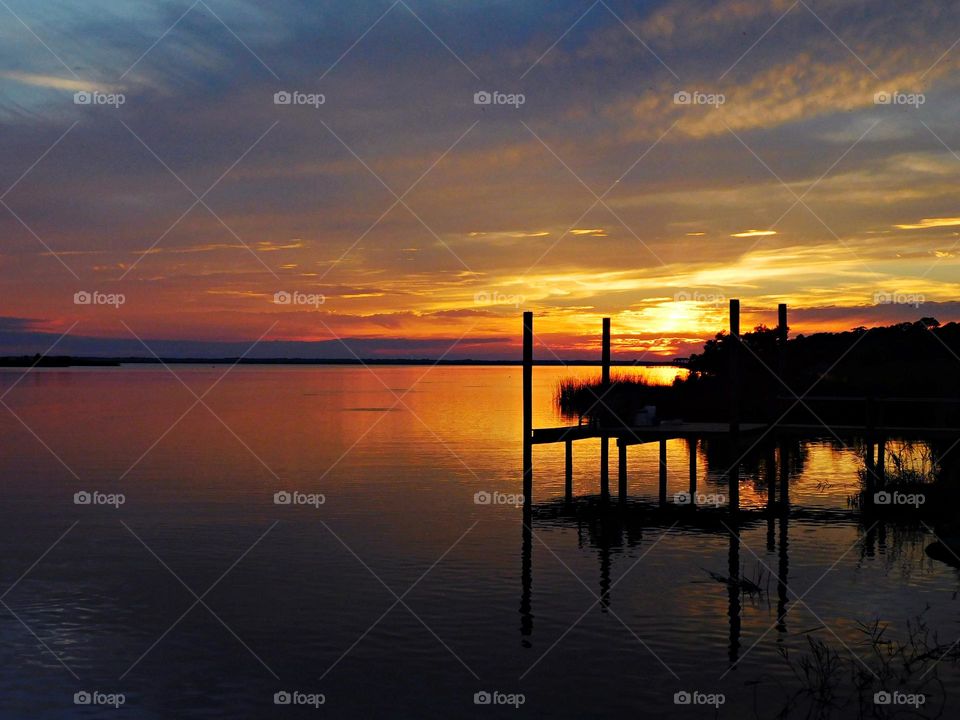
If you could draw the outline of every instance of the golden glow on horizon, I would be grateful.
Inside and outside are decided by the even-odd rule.
[[[595,229],[573,229],[569,232],[573,235],[578,236],[608,237],[607,231],[601,228],[597,228]]]
[[[921,276],[937,259],[933,251],[891,256],[866,240],[850,248],[833,243],[758,247],[732,260],[679,260],[663,266],[636,264],[617,270],[587,271],[572,263],[564,269],[535,268],[527,274],[504,271],[391,274],[351,271],[333,282],[314,273],[285,270],[280,283],[243,270],[205,275],[201,264],[193,276],[178,278],[182,254],[161,255],[152,261],[159,295],[156,302],[145,306],[134,291],[128,291],[128,303],[114,315],[78,306],[65,315],[55,296],[44,306],[11,294],[12,315],[46,317],[45,331],[65,331],[78,319],[89,336],[112,337],[125,332],[117,317],[149,337],[238,342],[257,337],[276,320],[270,339],[323,341],[335,336],[374,342],[388,337],[439,343],[424,355],[441,355],[455,338],[464,337],[458,355],[513,357],[517,339],[516,324],[523,309],[536,312],[538,337],[560,357],[592,357],[597,347],[600,317],[612,317],[620,357],[671,357],[697,352],[703,340],[726,328],[727,299],[738,296],[743,303],[743,325],[774,324],[776,303],[788,302],[792,311],[817,309],[802,320],[790,318],[795,332],[843,329],[904,319],[874,305],[877,291],[923,295],[926,301],[953,301],[960,290],[946,259],[942,269]],[[323,294],[327,301],[318,307],[283,306],[272,302],[277,289]],[[301,268],[316,265],[314,244],[306,240],[303,248],[286,250],[279,259]],[[156,307],[179,307],[180,314],[156,313]],[[205,301],[195,302],[196,283],[202,283]],[[931,312],[943,322],[954,318],[935,310]],[[238,252],[221,247],[217,252]]]
[[[769,230],[750,230],[732,234],[731,237],[742,238],[769,236],[778,235],[777,231]]]
[[[917,224],[898,224],[893,227],[899,229],[910,230],[960,226],[960,218],[952,217],[954,218],[927,218],[921,219]]]

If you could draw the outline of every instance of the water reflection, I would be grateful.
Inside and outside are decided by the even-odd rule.
[[[532,512],[530,506],[525,506],[523,510],[522,525],[521,566],[522,590],[520,602],[521,628],[521,644],[527,648],[532,647],[529,638],[533,632],[532,593]]]
[[[777,585],[777,630],[782,636],[787,633],[786,617],[788,600],[787,596],[789,568],[789,514],[785,511],[779,518],[779,539]]]
[[[770,626],[751,629],[750,650],[774,629],[780,644],[822,629],[834,632],[802,599],[855,547],[861,559],[904,557],[913,562],[929,538],[918,519],[905,520],[878,514],[876,508],[861,508],[849,502],[843,507],[790,502],[791,481],[798,481],[811,454],[809,445],[798,441],[765,447],[746,461],[745,482],[757,485],[767,503],[732,514],[725,508],[670,506],[623,495],[613,504],[603,494],[557,498],[530,504],[524,510],[522,557],[521,628],[524,647],[532,647],[534,608],[532,598],[533,561],[532,550],[534,534],[561,528],[575,529],[581,545],[596,551],[595,593],[601,613],[612,612],[617,600],[613,589],[621,581],[612,570],[612,558],[626,554],[643,558],[647,550],[630,553],[645,545],[648,550],[662,536],[675,530],[686,535],[717,538],[726,535],[726,575],[707,570],[712,580],[725,585],[727,636],[726,656],[731,669],[737,669],[744,654],[744,625],[748,614],[756,615],[757,600],[765,598],[769,584],[776,584],[775,618]],[[813,583],[798,589],[791,588],[791,523],[799,522],[803,532],[852,528],[854,537],[847,548],[841,547]],[[729,462],[729,452],[717,442],[705,452],[708,467]],[[769,560],[759,559],[744,541],[744,535],[758,531]],[[816,624],[798,620],[791,636],[787,617],[795,606],[814,616]],[[757,576],[745,572],[745,562],[757,557]],[[809,541],[796,546],[800,552],[810,553]],[[691,490],[696,491],[696,474],[691,474]],[[688,449],[694,456],[696,445],[688,442]],[[866,607],[867,616],[876,608]]]
[[[860,639],[853,620],[880,616],[897,624],[931,604],[931,625],[955,640],[957,572],[922,553],[932,535],[921,525],[868,514],[846,502],[858,489],[859,450],[819,441],[759,450],[740,464],[743,508],[736,525],[722,510],[658,508],[658,445],[631,448],[627,496],[600,504],[598,443],[575,443],[570,501],[565,501],[564,446],[536,448],[535,502],[526,510],[474,503],[476,491],[519,491],[519,372],[513,368],[438,368],[418,382],[424,368],[377,368],[390,388],[413,388],[407,412],[356,411],[390,406],[394,397],[366,369],[237,369],[210,394],[211,406],[243,443],[201,407],[185,417],[120,483],[118,479],[194,401],[168,373],[141,370],[27,377],[7,398],[12,407],[83,480],[82,486],[10,414],[0,416],[6,440],[0,458],[5,484],[4,587],[9,587],[75,519],[82,523],[7,596],[7,603],[86,681],[109,685],[190,605],[190,595],[118,523],[123,518],[194,588],[207,588],[274,519],[281,524],[218,588],[210,606],[292,687],[314,688],[318,677],[387,609],[392,598],[320,523],[330,523],[391,588],[407,588],[475,521],[478,527],[416,587],[409,604],[489,686],[512,687],[533,661],[558,644],[523,682],[534,714],[562,718],[635,713],[640,706],[659,716],[673,713],[672,693],[647,676],[673,681],[617,619],[621,619],[690,685],[716,686],[728,694],[725,716],[753,717],[749,683],[762,671],[784,685],[795,681],[776,650],[803,651],[808,636],[832,638],[803,606],[806,602],[853,648]],[[451,707],[469,716],[476,681],[415,618],[393,612],[352,650],[318,690],[330,690],[330,717],[449,717]],[[275,682],[223,627],[198,607],[125,682],[138,717],[270,716]],[[7,640],[0,716],[58,718],[67,715],[75,682],[12,615],[2,613]],[[678,441],[668,443],[669,491],[723,492],[729,456],[722,444]],[[126,492],[130,502],[120,511],[95,515],[72,504],[73,493],[82,488]],[[282,488],[327,494],[322,509],[277,507],[272,494]],[[534,388],[537,426],[558,424],[548,399],[554,385],[546,368]],[[769,568],[769,598],[748,593],[755,551]],[[186,381],[201,394],[221,373],[200,368],[185,373]],[[592,604],[580,632],[563,633]],[[948,466],[953,456],[946,447],[939,449],[937,467]],[[887,442],[887,469],[900,447]],[[836,563],[809,598],[803,594]],[[691,449],[698,472],[687,476]],[[735,658],[736,672],[718,681]],[[257,457],[283,478],[276,481]]]

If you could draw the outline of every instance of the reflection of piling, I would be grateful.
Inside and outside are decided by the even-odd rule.
[[[779,520],[779,532],[778,574],[777,591],[778,595],[777,612],[777,630],[781,633],[786,633],[785,617],[787,609],[788,595],[788,588],[787,584],[789,568],[788,549],[788,513],[783,513]]]
[[[611,563],[610,540],[606,533],[610,531],[606,528],[601,528],[600,549],[599,553],[600,559],[600,590],[599,599],[601,612],[606,613],[611,603],[610,592],[612,587],[611,578]]]
[[[600,499],[605,501],[610,499],[610,438],[605,434],[600,436]]]
[[[688,440],[689,452],[689,489],[691,504],[696,504],[697,486],[697,439],[692,437]]]
[[[729,628],[729,641],[728,656],[731,664],[735,664],[739,656],[741,621],[740,614],[740,594],[741,590],[740,575],[740,547],[739,526],[734,524],[730,531],[728,562],[728,606]]]
[[[573,497],[572,482],[573,456],[573,441],[568,438],[565,442],[565,498],[567,502],[571,502]]]
[[[659,440],[659,503],[661,507],[665,506],[667,502],[667,448],[665,439]]]
[[[525,647],[530,647],[530,642],[527,638],[532,635],[533,627],[532,602],[532,511],[529,504],[525,504],[523,511],[523,521],[521,565],[522,592],[520,602],[521,628],[521,644]]]
[[[730,319],[729,386],[729,422],[731,455],[734,461],[729,471],[729,507],[731,511],[739,511],[739,464],[738,460],[739,446],[739,400],[740,384],[739,380],[740,358],[740,304],[738,299],[731,299],[729,305]]]
[[[609,438],[606,434],[602,434],[600,438],[600,451],[601,455],[600,462],[600,489],[601,499],[605,501],[609,499]]]
[[[532,501],[532,380],[533,358],[533,313],[527,310],[523,315],[523,362],[522,369],[523,439],[523,492],[525,505]]]
[[[771,553],[775,551],[775,517],[777,472],[775,451],[775,447],[771,444],[767,449],[764,463],[765,481],[767,485],[767,551]]]
[[[779,459],[778,457],[780,506],[785,512],[789,507],[789,447],[786,440],[781,440],[779,444]]]
[[[767,486],[767,504],[768,510],[772,510],[775,506],[776,498],[775,494],[777,474],[776,474],[775,451],[772,445],[767,450],[764,463],[765,474],[765,478]]]

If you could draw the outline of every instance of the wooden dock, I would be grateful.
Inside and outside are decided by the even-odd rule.
[[[768,469],[776,467],[779,484],[780,506],[789,506],[789,439],[801,438],[852,439],[864,440],[866,466],[864,495],[868,504],[884,477],[885,443],[890,437],[917,439],[960,439],[960,427],[896,427],[883,425],[883,405],[893,403],[958,403],[956,398],[865,398],[809,397],[808,401],[842,403],[851,407],[861,402],[864,409],[864,424],[783,423],[784,416],[774,423],[741,422],[739,369],[742,365],[743,344],[740,334],[740,302],[734,298],[730,303],[729,337],[732,343],[729,371],[729,402],[726,422],[698,422],[666,421],[649,425],[628,426],[615,419],[612,412],[601,412],[587,424],[538,428],[532,427],[533,312],[523,312],[523,493],[527,506],[531,502],[533,478],[533,446],[563,443],[565,447],[565,497],[572,500],[573,455],[572,444],[578,441],[596,439],[600,441],[600,497],[609,500],[609,442],[615,439],[618,450],[619,499],[627,499],[627,449],[633,445],[659,442],[659,506],[667,505],[667,441],[679,439],[687,441],[689,448],[689,495],[697,496],[697,448],[700,440],[719,439],[728,443],[735,459],[724,476],[728,481],[728,511],[739,511],[739,465],[744,456],[763,441],[766,448]],[[610,388],[611,346],[610,318],[604,318],[602,323],[600,391]],[[778,308],[777,342],[779,353],[777,376],[784,380],[788,337],[787,306],[781,303]],[[774,502],[777,491],[774,473],[770,470],[770,504]],[[777,398],[777,400],[802,402],[803,398]]]
[[[728,423],[708,422],[668,422],[657,425],[603,428],[589,425],[580,425],[533,429],[531,442],[535,445],[605,437],[616,439],[618,445],[632,445],[679,438],[688,439],[715,436],[727,436],[730,432]],[[768,425],[760,423],[745,423],[740,426],[740,432],[747,435],[762,432]]]

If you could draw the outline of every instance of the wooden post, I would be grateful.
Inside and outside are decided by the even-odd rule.
[[[667,463],[666,440],[662,438],[659,442],[659,503],[661,507],[666,505],[667,501]]]
[[[874,441],[875,437],[874,429],[875,425],[875,403],[872,397],[866,398],[866,474],[865,485],[866,503],[869,505],[873,503],[874,495],[876,491],[876,474]]]
[[[572,450],[573,446],[573,441],[569,439],[565,441],[565,498],[567,502],[572,501],[573,494],[572,489],[572,476],[573,454]]]
[[[532,500],[532,379],[533,357],[533,313],[526,310],[523,314],[523,351],[522,380],[523,388],[522,393],[523,415],[523,488],[524,502],[528,505]]]
[[[739,448],[739,403],[740,383],[739,379],[740,361],[740,304],[738,299],[731,299],[729,304],[730,338],[731,346],[729,356],[729,418],[731,455],[735,462],[729,471],[729,491],[728,506],[731,511],[735,512],[739,510],[739,464],[738,460]]]
[[[619,500],[622,502],[626,500],[627,492],[627,445],[622,442],[619,446],[619,485],[618,490]]]
[[[689,450],[689,491],[692,505],[696,504],[697,488],[697,439],[692,437],[688,440]]]
[[[788,327],[787,304],[781,302],[778,307],[777,341],[778,357],[778,377],[781,382],[781,387],[778,387],[776,391],[770,399],[770,422],[776,421],[780,414],[776,398],[777,394],[781,394],[783,385],[789,387],[787,380],[787,369],[786,352],[788,337]]]
[[[602,318],[602,356],[601,360],[602,368],[602,380],[601,384],[603,389],[606,390],[610,383],[611,345],[611,333],[610,318]]]
[[[602,318],[601,387],[601,397],[606,393],[610,383],[610,318]],[[601,465],[600,469],[601,499],[606,501],[609,497],[609,438],[606,433],[601,430]],[[602,400],[598,409],[601,419],[601,427],[609,425],[608,413],[606,409],[605,400]]]
[[[778,322],[777,335],[778,345],[779,375],[781,379],[785,379],[786,373],[786,347],[788,339],[788,315],[787,304],[781,302],[778,306]]]
[[[739,429],[739,402],[740,320],[740,305],[738,299],[731,299],[729,305],[730,345],[729,362],[729,415],[730,433],[736,433]]]

